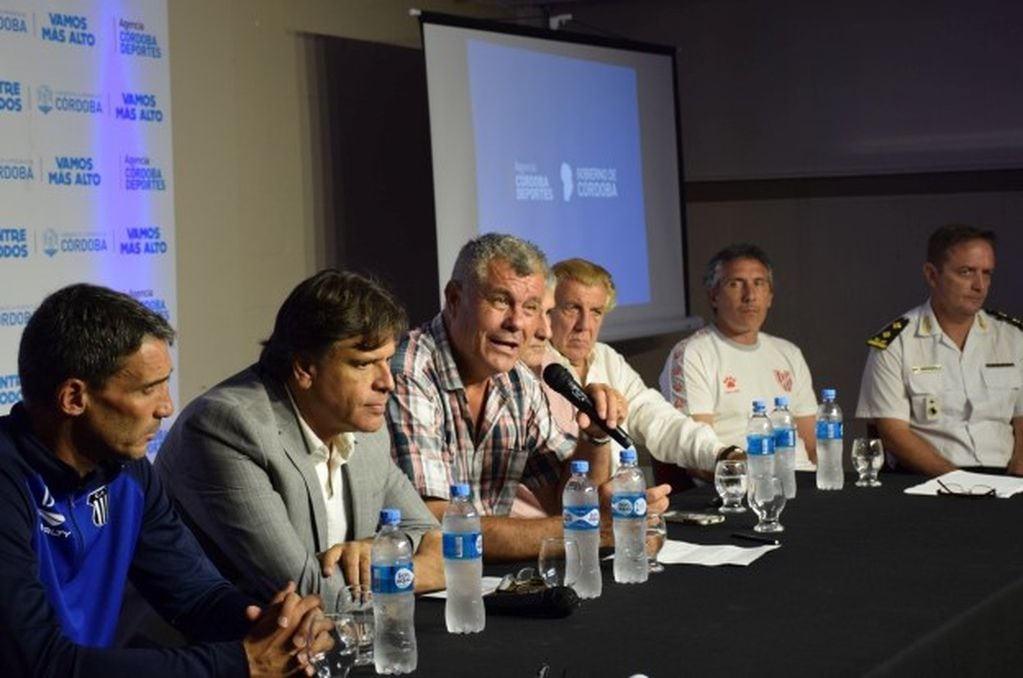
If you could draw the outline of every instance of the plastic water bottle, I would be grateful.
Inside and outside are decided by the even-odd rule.
[[[570,467],[572,474],[565,487],[563,494],[563,514],[564,536],[577,542],[579,557],[578,577],[573,587],[580,598],[598,598],[602,591],[602,579],[599,564],[600,520],[598,492],[595,486],[588,477],[589,463],[583,460],[573,460]],[[575,564],[569,560],[566,567],[570,571],[574,568]]]
[[[771,414],[770,419],[774,430],[775,444],[775,473],[781,482],[787,499],[793,499],[796,495],[795,463],[796,435],[794,420],[788,408],[788,398],[784,396],[779,396],[774,399],[775,407]]]
[[[445,619],[448,633],[474,633],[482,631],[485,626],[485,613],[481,589],[483,544],[479,515],[470,500],[470,488],[468,484],[451,485],[451,499],[442,519],[443,554],[447,591],[445,607]]]
[[[836,395],[835,389],[825,389],[821,391],[822,402],[818,408],[816,420],[817,459],[816,485],[819,490],[841,490],[844,484],[843,461],[843,417],[841,409],[835,401]]]
[[[746,433],[748,474],[750,479],[761,476],[773,476],[775,472],[775,448],[774,431],[766,412],[766,405],[761,399],[752,401],[753,411],[748,423]]]
[[[615,545],[614,558],[614,580],[619,583],[641,583],[647,581],[649,571],[645,542],[646,520],[646,487],[644,475],[636,464],[636,451],[630,448],[620,452],[620,466],[611,480],[612,494],[611,504]]]
[[[401,517],[400,510],[395,508],[383,508],[380,513],[380,528],[373,545],[371,553],[372,584],[375,633],[373,645],[375,669],[377,674],[401,674],[415,671],[417,664],[417,649],[414,625],[414,579],[412,542],[398,527]]]

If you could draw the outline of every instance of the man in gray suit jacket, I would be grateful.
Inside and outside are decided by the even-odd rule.
[[[370,582],[369,552],[381,507],[401,508],[404,528],[417,547],[415,566],[417,591],[444,586],[437,522],[405,475],[392,463],[388,432],[383,428],[385,404],[394,385],[388,365],[397,337],[406,327],[405,311],[387,291],[356,274],[327,270],[305,280],[293,291],[278,312],[273,335],[266,341],[259,361],[190,402],[178,418],[157,455],[156,466],[174,502],[223,573],[260,597],[269,596],[291,579],[302,593],[319,593],[327,610],[334,608],[344,585]]]

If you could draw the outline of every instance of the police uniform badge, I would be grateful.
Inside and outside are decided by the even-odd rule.
[[[904,316],[893,321],[876,334],[868,339],[866,343],[870,346],[884,351],[890,344],[901,332],[908,324],[909,318]]]

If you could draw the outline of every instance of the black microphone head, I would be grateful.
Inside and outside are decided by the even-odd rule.
[[[568,369],[558,363],[551,363],[544,368],[543,373],[543,379],[548,385],[557,390],[561,387],[567,387],[576,383],[574,378]]]

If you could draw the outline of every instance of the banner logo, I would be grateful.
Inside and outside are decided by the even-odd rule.
[[[117,35],[118,51],[122,55],[147,58],[161,59],[163,55],[159,42],[154,34],[147,31],[144,23],[137,20],[132,20],[121,18],[118,23]]]
[[[55,90],[46,85],[42,85],[37,88],[37,108],[46,116],[53,110],[65,113],[99,115],[103,114],[103,104],[101,95],[89,93],[83,93]]]
[[[0,113],[8,112],[17,113],[23,111],[22,88],[21,83],[16,81],[0,80]]]
[[[125,229],[125,238],[119,242],[118,252],[123,255],[159,255],[166,254],[168,250],[168,242],[162,238],[160,228],[156,226],[147,227],[129,227]]]
[[[0,181],[31,181],[35,179],[33,164],[31,160],[27,160],[7,159],[9,160],[0,160]]]
[[[27,258],[29,254],[27,234],[27,229],[23,228],[0,228],[0,259],[21,258]]]
[[[115,118],[119,120],[149,122],[158,124],[163,122],[164,115],[162,110],[158,107],[156,95],[148,93],[121,92],[121,105],[115,107]]]
[[[11,406],[21,400],[21,390],[19,374],[13,373],[12,374],[0,375],[0,406]]]
[[[53,108],[53,93],[49,86],[43,85],[37,88],[37,107],[44,115],[49,113]]]
[[[22,13],[5,10],[0,10],[0,32],[27,33],[28,31],[26,15]]]
[[[54,163],[57,169],[47,172],[47,181],[50,185],[67,186],[79,186],[92,187],[101,185],[102,181],[101,173],[94,171],[96,164],[91,156],[54,156]]]
[[[130,191],[166,191],[166,182],[162,173],[162,169],[154,164],[148,156],[125,156],[124,161],[125,166],[124,173],[124,189]]]
[[[111,249],[108,232],[58,232],[51,228],[44,230],[44,253],[51,258],[59,253],[66,254],[91,254],[107,252]]]
[[[54,12],[47,12],[40,33],[40,37],[43,41],[66,44],[70,44],[87,47],[94,47],[96,43],[95,34],[89,31],[89,26],[87,16]]]

